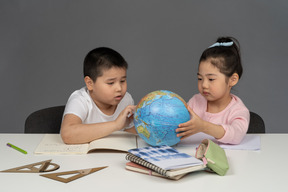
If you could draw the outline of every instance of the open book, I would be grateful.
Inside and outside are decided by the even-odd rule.
[[[42,140],[36,149],[34,153],[37,154],[86,154],[90,152],[94,152],[98,150],[110,150],[122,152],[127,152],[129,149],[138,147],[137,142],[137,135],[136,135],[122,131],[112,133],[112,134],[106,137],[102,138],[96,140],[86,144],[82,144],[68,145],[63,142],[60,134],[45,134]]]
[[[133,162],[149,169],[159,174],[171,179],[178,179],[190,172],[199,171],[197,170],[202,170],[206,167],[202,161],[185,153],[180,153],[175,149],[169,146],[163,145],[164,146],[149,147],[139,148],[128,150],[128,154],[126,156],[126,160]],[[131,170],[133,168],[127,167]],[[136,171],[136,169],[133,170]]]

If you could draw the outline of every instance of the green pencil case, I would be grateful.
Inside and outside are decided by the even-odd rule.
[[[224,176],[228,170],[229,168],[229,166],[226,154],[224,150],[221,147],[210,140],[208,139],[204,139],[198,147],[196,151],[196,153],[195,157],[202,160],[209,170],[214,172],[218,174],[219,175]]]

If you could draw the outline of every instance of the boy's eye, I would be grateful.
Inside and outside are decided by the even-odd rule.
[[[203,79],[198,77],[198,81],[202,80]]]
[[[216,79],[209,79],[209,81],[214,81]]]
[[[115,83],[113,82],[108,82],[107,84],[109,85],[113,85]]]
[[[121,83],[125,83],[126,82],[126,78],[125,80],[121,80]]]

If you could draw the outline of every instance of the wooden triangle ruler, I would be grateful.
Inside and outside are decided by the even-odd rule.
[[[56,164],[52,163],[51,164],[52,159],[50,160],[48,160],[35,163],[22,166],[6,170],[0,172],[8,172],[25,173],[32,173],[47,172],[57,170],[60,166]],[[49,169],[46,169],[51,165],[54,167],[48,170]]]
[[[62,182],[67,183],[82,177],[100,170],[109,167],[107,166],[103,166],[105,167],[101,167],[86,169],[78,170],[62,172],[46,174],[39,175],[41,176],[55,180]],[[68,176],[71,175],[70,177],[66,178],[63,177]]]

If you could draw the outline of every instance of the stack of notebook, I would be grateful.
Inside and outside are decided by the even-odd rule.
[[[164,177],[171,179],[177,180],[181,178],[188,173],[196,171],[203,170],[205,167],[204,163],[200,160],[185,153],[180,153],[175,149],[166,145],[161,146],[149,147],[137,148],[128,150],[128,154],[126,155],[126,159],[131,162],[126,163],[126,169],[129,170],[147,174],[152,175]]]

